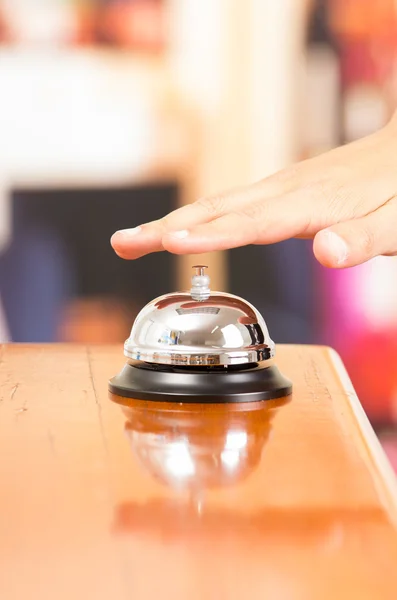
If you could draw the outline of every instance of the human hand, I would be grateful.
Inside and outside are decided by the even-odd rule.
[[[269,244],[292,238],[314,238],[313,250],[318,261],[327,267],[342,268],[360,264],[378,255],[397,255],[397,115],[387,126],[375,134],[290,167],[254,184],[215,196],[207,197],[174,211],[160,220],[145,224],[137,228],[115,232],[110,243],[121,258],[135,259],[149,253],[164,250],[177,254],[196,254],[254,244]]]

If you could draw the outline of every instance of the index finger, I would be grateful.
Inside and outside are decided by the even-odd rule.
[[[238,188],[226,193],[207,197],[175,210],[161,219],[144,224],[134,228],[118,231],[111,237],[111,244],[117,254],[124,259],[135,259],[152,252],[164,251],[162,240],[168,234],[176,232],[184,232],[200,225],[208,223],[236,210],[240,210],[249,203],[264,199],[275,186],[272,178],[267,182],[259,182],[246,187]]]

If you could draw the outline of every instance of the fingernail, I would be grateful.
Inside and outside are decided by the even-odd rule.
[[[121,237],[128,238],[133,237],[140,233],[142,229],[140,226],[134,228],[122,230],[117,231],[114,235],[116,236],[116,235]]]
[[[176,238],[181,239],[188,237],[189,233],[189,231],[187,230],[179,230],[181,231],[170,232],[169,235]]]
[[[349,252],[348,246],[344,239],[335,233],[331,231],[326,231],[322,233],[326,238],[328,247],[332,254],[336,259],[338,265],[343,264],[347,260]]]

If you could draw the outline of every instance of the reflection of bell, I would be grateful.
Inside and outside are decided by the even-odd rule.
[[[244,404],[182,404],[130,400],[111,396],[114,401],[122,404],[123,412],[128,418],[125,426],[134,454],[144,468],[151,476],[174,492],[167,496],[150,497],[142,501],[128,500],[118,505],[114,517],[113,532],[124,535],[131,535],[133,540],[156,539],[161,541],[160,547],[166,553],[180,544],[195,556],[194,551],[203,552],[203,547],[208,549],[208,560],[212,563],[204,568],[203,573],[214,573],[211,551],[215,544],[223,558],[226,554],[232,562],[238,562],[248,549],[257,548],[253,555],[267,557],[258,561],[261,575],[265,566],[271,572],[274,567],[279,568],[294,546],[296,552],[313,550],[317,558],[322,555],[328,560],[340,552],[340,540],[354,548],[365,547],[373,528],[384,529],[387,517],[380,509],[359,510],[351,509],[331,511],[326,507],[276,506],[261,504],[247,512],[241,502],[209,502],[205,492],[227,489],[246,480],[260,464],[264,447],[268,439],[274,416],[287,403],[288,399]],[[149,553],[137,552],[144,562],[151,559]],[[188,491],[187,496],[175,492]]]
[[[124,411],[129,420],[125,427],[134,453],[142,465],[154,478],[171,487],[200,493],[209,488],[221,488],[235,484],[247,478],[255,469],[259,463],[264,445],[269,436],[272,419],[278,407],[285,403],[286,399],[264,403],[253,403],[226,405],[211,405],[189,404],[182,407],[178,404],[158,403],[125,400]]]
[[[241,402],[265,400],[283,397],[292,393],[291,383],[283,377],[274,363],[274,344],[269,335],[265,322],[256,309],[244,300],[231,294],[212,292],[209,287],[210,279],[204,272],[205,266],[197,266],[190,292],[168,294],[152,301],[138,315],[124,348],[128,361],[121,372],[109,382],[110,392],[119,396],[145,400],[189,402]]]

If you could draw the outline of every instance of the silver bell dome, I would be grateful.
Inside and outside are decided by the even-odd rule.
[[[171,293],[155,299],[145,306],[138,315],[133,325],[130,336],[124,344],[124,354],[130,359],[165,365],[200,365],[223,366],[270,362],[274,355],[274,344],[270,337],[264,319],[254,307],[242,298],[228,293],[212,292],[210,288],[210,278],[205,273],[206,266],[194,266],[196,272],[192,279],[190,292]]]

